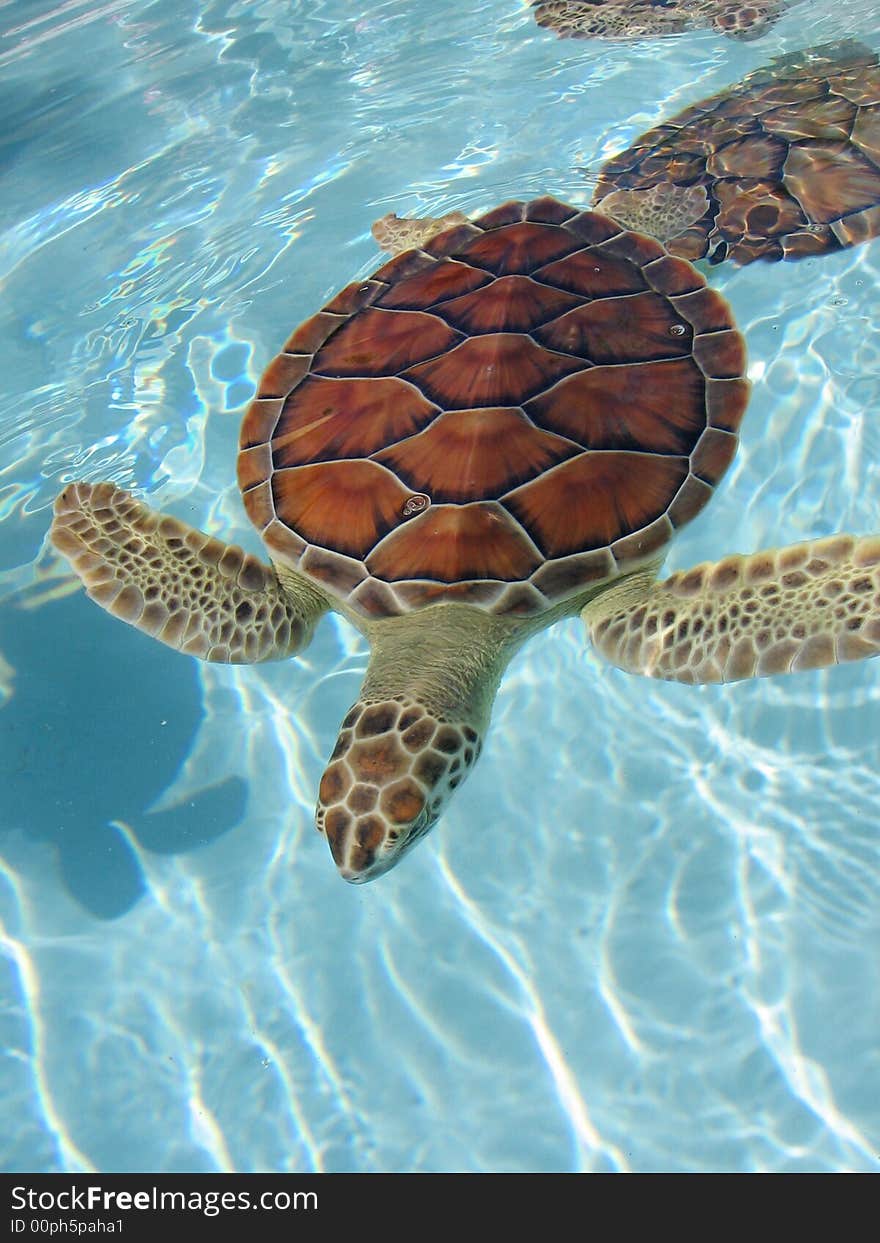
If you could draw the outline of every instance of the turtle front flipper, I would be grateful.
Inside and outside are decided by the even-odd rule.
[[[649,189],[629,189],[615,190],[596,201],[596,209],[608,215],[626,228],[648,234],[665,244],[677,237],[709,213],[710,203],[705,187],[699,183],[689,186],[681,186],[665,181]]]
[[[54,546],[67,558],[91,598],[115,616],[178,650],[213,662],[248,663],[287,657],[302,649],[310,639],[314,624],[327,608],[325,600],[307,583],[293,574],[281,584],[274,570],[236,546],[225,544],[171,516],[154,511],[112,483],[72,483],[57,497],[50,535]]]
[[[581,613],[597,650],[610,662],[630,672],[689,683],[714,683],[824,667],[880,654],[880,536],[838,536],[747,556],[732,556],[676,574],[661,583],[651,583],[647,574],[632,575],[592,600]]]

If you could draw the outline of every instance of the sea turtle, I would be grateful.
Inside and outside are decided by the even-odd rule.
[[[687,682],[718,682],[825,666],[880,653],[880,538],[842,535],[745,557],[734,556],[656,581],[668,542],[705,505],[733,457],[748,393],[744,344],[726,302],[689,263],[602,214],[547,198],[509,202],[399,255],[346,288],[297,329],[264,375],[241,428],[238,478],[247,512],[265,540],[271,566],[152,509],[111,483],[72,483],[58,497],[51,536],[98,604],[171,646],[208,660],[248,662],[291,656],[305,648],[318,617],[332,609],[346,616],[368,639],[372,653],[360,698],[347,714],[321,785],[316,820],[345,879],[364,882],[387,870],[431,827],[478,757],[497,687],[511,656],[532,634],[579,612],[598,653],[625,670]]]
[[[630,0],[532,0],[536,21],[540,26],[554,30],[561,37],[613,39],[619,40],[657,37],[698,29],[710,29],[745,40],[758,38],[771,27],[788,5],[786,0]]]
[[[712,264],[728,257],[740,265],[759,259],[794,259],[849,247],[880,234],[880,67],[876,53],[855,41],[845,41],[778,58],[726,90],[688,108],[636,140],[631,147],[602,166],[593,204],[628,226],[658,235],[672,253],[693,260],[708,256]]]
[[[714,96],[688,108],[636,140],[632,146],[601,167],[592,205],[628,228],[655,236],[674,255],[716,264],[727,258],[739,266],[757,260],[799,259],[856,245],[880,235],[880,64],[876,53],[856,40],[844,40],[780,57]],[[420,243],[463,215],[455,213],[439,218],[402,218],[390,213],[373,225],[374,240],[391,253]]]

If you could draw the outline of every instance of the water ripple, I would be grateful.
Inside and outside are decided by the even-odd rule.
[[[69,478],[114,479],[216,535],[259,551],[232,479],[239,419],[262,367],[296,325],[342,285],[378,265],[368,226],[383,212],[478,210],[510,196],[552,192],[585,206],[598,165],[651,124],[803,42],[873,32],[872,4],[795,6],[763,40],[745,44],[701,34],[623,48],[552,38],[523,3],[383,0],[364,12],[341,0],[86,5],[76,0],[5,22],[0,34],[7,133],[0,141],[5,194],[0,216],[4,392],[0,398],[0,716],[4,790],[32,812],[0,824],[5,1066],[1,1088],[13,1106],[2,1142],[5,1168],[61,1170],[877,1170],[875,963],[880,894],[877,670],[866,666],[720,689],[644,683],[600,664],[576,621],[560,625],[519,654],[501,691],[484,758],[440,827],[396,872],[361,890],[341,885],[311,818],[321,768],[366,667],[364,643],[344,621],[327,619],[302,659],[253,669],[198,668],[98,615],[45,541],[49,505]],[[737,460],[705,516],[679,535],[669,567],[841,530],[880,530],[880,344],[874,307],[880,259],[876,245],[823,260],[711,273],[747,335],[755,388]],[[91,790],[88,820],[75,783]]]

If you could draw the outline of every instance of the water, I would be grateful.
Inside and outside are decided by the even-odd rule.
[[[239,669],[199,666],[109,619],[85,599],[45,540],[53,497],[69,478],[116,480],[200,527],[259,551],[232,480],[238,421],[261,369],[300,319],[378,260],[368,227],[379,214],[483,209],[507,197],[549,192],[586,206],[592,171],[646,128],[779,54],[835,37],[876,35],[875,6],[800,3],[764,39],[744,44],[703,32],[624,47],[554,39],[517,0],[201,4],[14,0],[0,6],[2,376],[0,415],[0,934],[2,938],[2,1167],[26,1171],[877,1170],[880,1166],[877,939],[880,928],[880,781],[877,770],[880,669],[869,664],[723,688],[651,684],[601,665],[574,621],[540,637],[518,657],[503,686],[483,759],[439,827],[396,871],[363,889],[343,885],[311,823],[317,780],[366,664],[364,643],[343,621],[327,618],[301,661]],[[814,261],[712,273],[748,337],[755,389],[738,458],[709,509],[675,543],[669,567],[838,530],[880,530],[880,335],[875,324],[880,244]]]

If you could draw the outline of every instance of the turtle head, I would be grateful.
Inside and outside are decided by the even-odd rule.
[[[407,850],[435,824],[448,798],[464,779],[477,758],[481,744],[478,731],[472,724],[443,720],[423,706],[405,696],[375,701],[359,700],[346,715],[331,759],[321,781],[316,816],[317,827],[327,838],[334,859],[343,878],[355,884],[369,881],[392,868]]]

